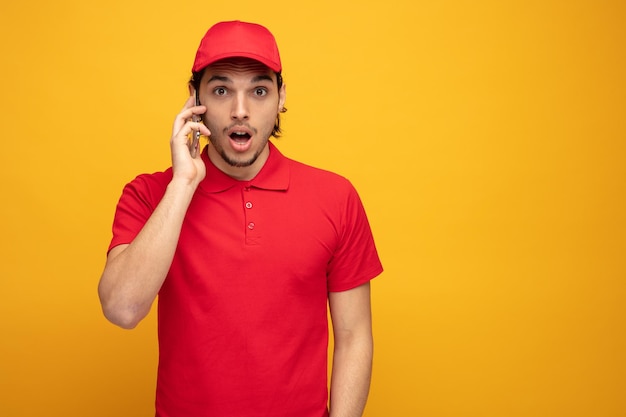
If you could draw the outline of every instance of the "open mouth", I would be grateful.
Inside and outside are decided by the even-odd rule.
[[[226,133],[230,140],[231,147],[234,151],[239,152],[246,152],[251,148],[252,144],[253,130],[246,126],[238,125],[230,128]]]
[[[246,143],[251,137],[251,136],[248,132],[242,131],[233,131],[235,132],[231,132],[229,136],[234,142],[239,143]]]

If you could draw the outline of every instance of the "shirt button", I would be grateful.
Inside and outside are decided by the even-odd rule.
[[[254,205],[250,202],[246,202],[245,206],[247,209],[251,209],[253,206]]]
[[[251,230],[253,230],[255,226],[254,222],[250,222],[249,224],[248,222],[248,228]]]

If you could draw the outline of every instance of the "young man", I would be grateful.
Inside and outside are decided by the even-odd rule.
[[[219,23],[208,30],[197,51],[190,84],[191,96],[175,120],[171,141],[172,167],[164,172],[140,175],[125,187],[117,208],[107,260],[98,289],[105,317],[123,328],[133,328],[147,315],[158,294],[159,359],[155,415],[162,417],[361,417],[369,390],[373,346],[372,342],[369,281],[382,272],[367,218],[356,191],[345,178],[285,158],[268,139],[280,131],[278,122],[286,97],[278,48],[270,31],[259,25],[237,21]],[[329,407],[327,384],[327,354],[328,338],[327,305],[330,309],[335,339]],[[197,131],[209,138],[209,144],[196,156],[191,139]]]

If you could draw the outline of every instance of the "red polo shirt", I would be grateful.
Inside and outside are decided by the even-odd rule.
[[[207,167],[207,176],[200,184],[188,209],[170,271],[159,293],[158,312],[160,353],[156,401],[157,417],[321,417],[327,415],[327,349],[328,343],[327,292],[348,290],[369,281],[382,271],[366,215],[356,191],[346,179],[335,174],[307,166],[285,157],[270,143],[270,158],[252,181],[238,181],[219,171],[209,160],[205,148],[202,157]],[[155,209],[172,177],[172,170],[139,177],[126,186],[117,208],[110,248],[133,240]]]

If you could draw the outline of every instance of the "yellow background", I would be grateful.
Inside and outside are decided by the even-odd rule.
[[[95,290],[104,262],[114,208],[123,185],[138,174],[168,167],[171,121],[186,100],[188,73],[200,38],[212,23],[231,18],[266,24],[278,38],[288,91],[283,138],[276,142],[286,155],[348,176],[358,188],[366,206],[386,271],[373,285],[376,346],[374,378],[366,416],[626,416],[626,192],[626,5],[619,1],[329,1],[218,2],[110,0],[106,1],[4,1],[0,11],[1,66],[0,152],[2,244],[0,268],[0,416],[148,416],[152,414],[157,353],[154,313],[134,331],[123,331],[104,321]]]

